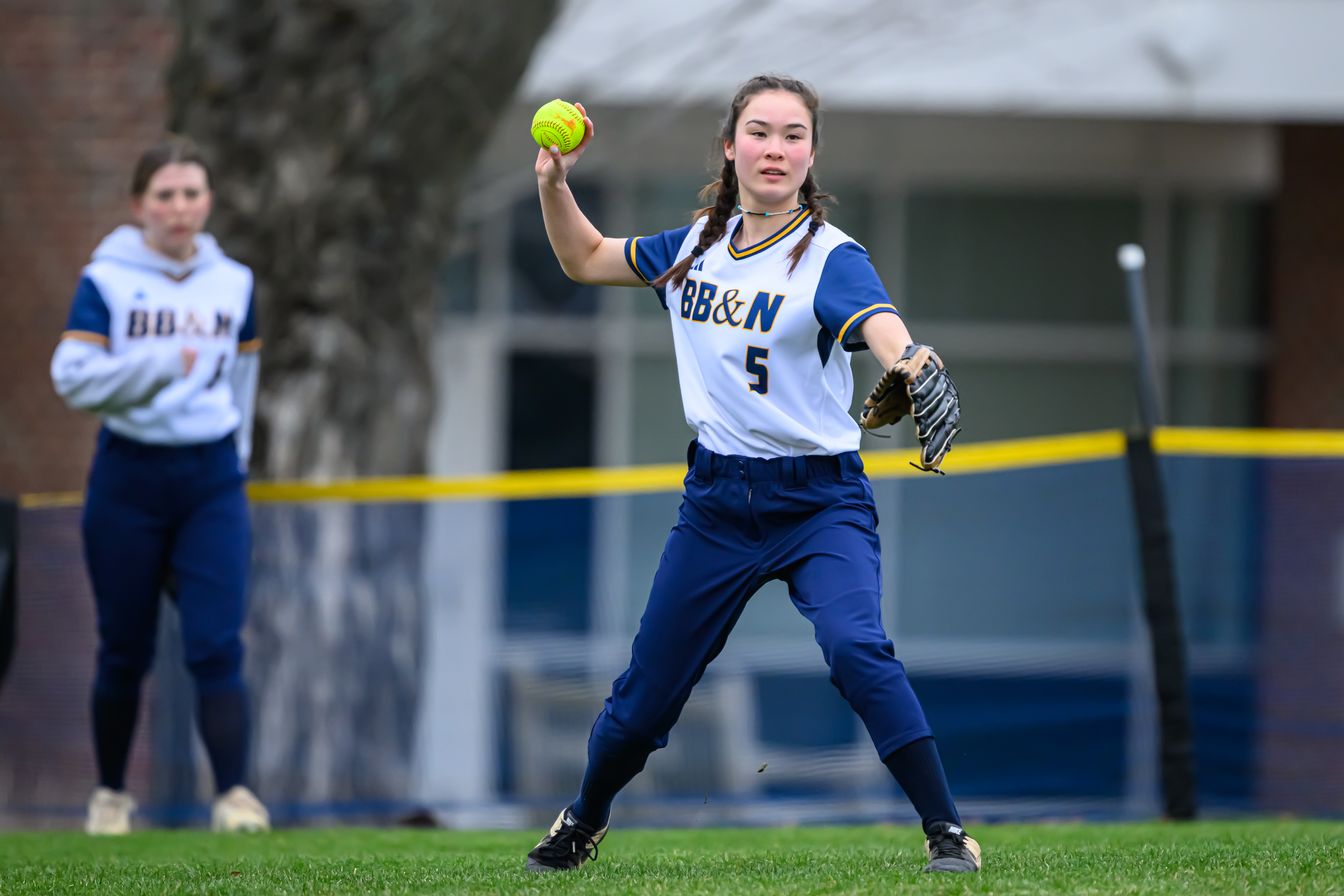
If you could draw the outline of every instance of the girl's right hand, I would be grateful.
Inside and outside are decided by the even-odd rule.
[[[551,186],[558,186],[565,182],[568,171],[572,169],[594,136],[595,128],[582,103],[574,103],[575,106],[583,116],[585,134],[579,145],[569,152],[562,154],[556,146],[539,149],[535,165],[535,171],[541,183]]]
[[[187,346],[181,346],[181,355],[183,367],[183,376],[189,376],[193,368],[198,355],[197,349]]]

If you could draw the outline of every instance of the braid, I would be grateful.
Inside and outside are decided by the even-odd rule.
[[[707,185],[701,192],[702,202],[712,195],[716,198],[713,204],[696,211],[693,216],[694,221],[703,216],[709,217],[700,233],[697,245],[688,256],[670,268],[651,283],[655,288],[670,285],[675,288],[682,284],[695,260],[724,236],[727,222],[735,209],[738,191],[734,164],[725,157],[723,167],[719,179]]]
[[[790,276],[796,268],[813,238],[825,221],[826,211],[822,203],[831,199],[830,195],[820,191],[810,170],[800,189],[800,194],[806,209],[806,214],[811,215],[808,231],[788,254],[790,261],[788,272]]]

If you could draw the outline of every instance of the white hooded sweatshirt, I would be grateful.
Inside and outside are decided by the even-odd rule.
[[[75,293],[67,326],[51,362],[54,387],[70,406],[98,414],[111,432],[143,443],[161,445],[207,444],[234,432],[243,468],[249,457],[260,342],[257,336],[252,270],[224,256],[214,238],[205,233],[195,237],[196,252],[183,263],[157,253],[146,244],[141,229],[126,224],[113,231],[96,248]],[[184,370],[182,347],[193,347],[198,354],[189,375]]]

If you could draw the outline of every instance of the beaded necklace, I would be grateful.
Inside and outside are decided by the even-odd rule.
[[[745,210],[740,204],[736,204],[736,210],[746,215],[751,215],[765,217],[790,214],[796,213],[806,207],[801,202],[798,206],[784,211],[763,211],[765,212]]]

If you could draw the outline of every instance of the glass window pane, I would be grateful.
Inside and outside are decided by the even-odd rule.
[[[593,501],[587,497],[566,499],[504,501],[504,556],[513,559],[504,564],[503,627],[507,632],[581,632],[589,629],[589,598],[592,574],[590,545],[593,525]],[[556,538],[556,532],[565,533],[563,538]]]
[[[1244,427],[1264,425],[1262,417],[1264,374],[1260,367],[1182,364],[1174,366],[1171,372],[1171,407],[1168,416],[1173,426],[1211,426]]]
[[[437,279],[437,303],[440,314],[471,314],[477,312],[480,304],[478,294],[479,284],[478,271],[479,253],[476,242],[477,233],[473,231],[457,239],[440,266]]]
[[[961,400],[963,432],[958,441],[982,441],[1127,427],[1136,416],[1137,401],[1132,368],[1122,363],[1063,362],[1059,363],[996,362],[958,362],[953,372]]]
[[[1130,639],[1134,587],[1133,522],[1123,460],[1017,469],[983,476],[918,477],[901,481],[893,508],[879,505],[879,514],[919,514],[920,525],[900,525],[885,545],[900,575],[896,597],[899,636],[938,639],[955,646],[959,639],[992,639],[1003,645],[1006,655],[1031,656],[1045,640],[1060,646],[1065,638],[1124,643]],[[921,597],[935,592],[949,569],[956,569],[957,612],[949,615],[947,603]],[[1036,640],[1035,646],[1012,643],[1018,639]]]
[[[622,618],[620,622],[621,630],[633,635],[637,630],[668,534],[677,522],[682,495],[678,491],[622,496],[630,504],[626,516],[630,523],[624,543],[628,585],[621,594]]]
[[[814,657],[815,666],[811,671],[762,673],[755,677],[756,719],[755,739],[774,748],[810,749],[816,750],[846,746],[860,738],[860,728],[853,710],[830,681],[820,657]]]
[[[510,359],[510,378],[508,468],[517,470],[592,466],[594,460],[595,361],[591,356],[516,353]]]
[[[634,189],[634,233],[625,235],[650,235],[683,226],[690,222],[692,213],[703,205],[698,194],[702,187],[713,179],[707,172],[696,178],[677,177],[646,181],[637,184]]]
[[[822,191],[832,193],[834,197],[827,206],[827,218],[851,237],[867,248],[872,256],[876,258],[874,243],[876,236],[873,196],[870,189],[858,183],[841,181],[834,184],[822,184]]]
[[[627,418],[631,427],[631,462],[635,464],[685,462],[687,443],[695,436],[685,421],[685,415],[681,400],[675,360],[671,355],[635,357],[632,363],[634,406]]]
[[[1032,321],[1088,323],[1123,323],[1127,319],[1123,285],[1115,260],[1116,247],[1139,237],[1140,201],[1132,196],[975,194],[926,191],[912,193],[907,200],[904,305],[921,320]]]
[[[1172,317],[1176,325],[1203,327],[1264,326],[1267,268],[1264,247],[1268,245],[1266,204],[1258,199],[1214,197],[1178,197],[1172,203],[1170,285]]]
[[[801,654],[806,657],[811,649],[816,649],[812,626],[797,610],[790,600],[788,585],[781,581],[773,580],[764,584],[748,603],[734,628],[734,643],[749,644],[754,637],[788,637],[794,639]]]
[[[598,302],[598,287],[576,283],[566,276],[555,257],[546,234],[537,198],[531,194],[515,203],[512,218],[512,239],[510,249],[511,308],[516,311],[546,312],[563,314],[594,315]],[[601,228],[602,212],[601,192],[595,185],[574,181],[569,185],[584,212],[595,225]]]
[[[528,563],[506,562],[504,578],[504,626],[507,631],[582,631],[588,629],[591,560],[588,548],[592,526],[592,500],[586,498],[504,502],[505,557],[528,557]],[[510,387],[508,469],[534,469],[590,466],[593,462],[595,362],[591,357],[516,352],[509,360]],[[567,533],[565,538],[555,538],[557,532]]]
[[[623,298],[632,303],[633,312],[639,317],[658,318],[666,318],[669,312],[662,305],[655,290],[651,288],[644,286],[622,290]],[[671,337],[669,332],[669,342]]]

